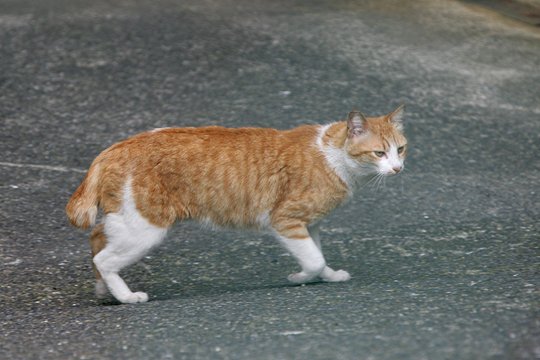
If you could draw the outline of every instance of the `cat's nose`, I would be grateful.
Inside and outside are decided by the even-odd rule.
[[[402,170],[402,166],[394,166],[392,169],[396,175],[398,173]]]

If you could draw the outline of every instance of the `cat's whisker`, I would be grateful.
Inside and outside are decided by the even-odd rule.
[[[381,173],[377,173],[366,185],[369,185],[370,187],[375,189],[376,192],[378,188],[378,185],[381,180],[380,180],[383,175]]]
[[[376,181],[379,175],[378,173],[377,175],[371,176],[369,180],[362,184],[361,185],[358,189],[359,190],[360,190],[368,186],[373,186],[373,185]]]
[[[376,188],[374,189],[376,190],[378,182],[379,182],[382,175],[381,174],[377,174],[375,178],[375,180],[372,185],[372,187]]]
[[[382,177],[382,176],[380,173],[377,178],[377,180],[374,185],[375,191],[378,192],[380,187],[380,183],[382,180],[381,181]]]
[[[377,189],[375,190],[379,191],[382,187],[383,188],[385,183],[386,177],[384,174],[381,174],[377,183]]]

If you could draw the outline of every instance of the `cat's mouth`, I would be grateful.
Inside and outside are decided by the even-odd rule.
[[[400,166],[396,166],[386,170],[386,171],[383,172],[384,175],[389,176],[393,176],[398,174],[402,172],[403,171],[403,167],[401,164]]]

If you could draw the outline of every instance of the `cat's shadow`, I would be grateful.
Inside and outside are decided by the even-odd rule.
[[[179,284],[175,286],[168,286],[167,289],[147,288],[151,302],[160,301],[172,301],[177,300],[216,296],[227,294],[247,293],[264,290],[289,288],[314,287],[318,286],[331,285],[331,283],[320,281],[314,281],[304,284],[295,284],[286,281],[265,285],[244,286],[238,283],[223,284],[217,285],[213,282],[207,283],[197,283],[190,287],[185,285]],[[115,299],[110,295],[106,298],[98,301],[100,306],[110,306],[123,305],[119,301]]]

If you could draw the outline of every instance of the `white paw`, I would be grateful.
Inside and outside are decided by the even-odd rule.
[[[287,279],[291,282],[298,284],[306,283],[307,282],[314,279],[316,275],[309,274],[302,271],[302,272],[290,274]]]
[[[341,282],[350,280],[351,276],[350,275],[347,271],[343,270],[341,270],[335,271],[328,267],[321,273],[321,277],[324,281],[329,282]]]
[[[148,300],[148,296],[146,293],[142,292],[134,292],[123,298],[118,300],[123,303],[140,303],[147,302]]]
[[[95,284],[95,294],[98,299],[102,299],[106,298],[108,294],[108,290],[104,281],[105,280],[99,279],[101,280],[97,280]]]

